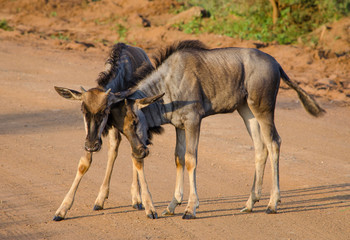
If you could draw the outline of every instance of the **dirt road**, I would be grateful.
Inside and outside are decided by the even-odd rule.
[[[110,195],[103,211],[92,211],[93,205],[104,175],[106,160],[106,146],[100,153],[95,154],[92,166],[82,181],[73,206],[64,221],[54,222],[52,218],[74,178],[78,161],[83,152],[84,130],[79,103],[64,100],[54,92],[53,85],[79,89],[80,84],[86,88],[93,87],[98,74],[103,68],[105,55],[51,49],[47,46],[37,46],[2,41],[0,47],[0,239],[215,239],[350,239],[350,108],[339,107],[326,102],[321,102],[328,112],[323,118],[315,119],[308,115],[299,104],[295,95],[284,91],[279,95],[276,113],[276,125],[282,140],[280,166],[282,202],[277,215],[264,214],[270,188],[270,164],[266,169],[263,196],[252,214],[243,214],[239,211],[247,200],[253,179],[254,165],[252,144],[238,113],[214,116],[204,120],[200,139],[197,181],[200,204],[196,220],[184,221],[181,216],[186,204],[179,206],[174,216],[151,220],[146,218],[144,211],[134,210],[131,206],[130,187],[132,176],[130,148],[125,138],[122,142],[112,179]],[[175,170],[173,157],[175,134],[173,127],[169,125],[163,135],[155,137],[151,152],[145,163],[147,179],[159,216],[172,198],[175,182]],[[185,175],[185,201],[188,196],[188,179]]]

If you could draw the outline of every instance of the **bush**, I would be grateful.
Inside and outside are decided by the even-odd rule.
[[[280,16],[277,23],[273,25],[272,18],[272,6],[268,0],[208,0],[179,0],[182,4],[181,10],[185,10],[192,6],[201,6],[211,13],[211,17],[207,19],[203,18],[194,18],[191,22],[184,24],[177,24],[175,27],[188,33],[199,33],[206,32],[224,35],[237,38],[259,40],[263,42],[271,42],[276,41],[281,44],[287,44],[295,42],[299,37],[312,31],[323,24],[336,20],[344,16],[348,16],[350,12],[350,0],[279,0]]]

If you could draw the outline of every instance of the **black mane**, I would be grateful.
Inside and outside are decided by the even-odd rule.
[[[121,55],[122,51],[127,47],[126,44],[122,43],[118,43],[113,46],[113,47],[107,60],[106,59],[106,64],[110,64],[111,68],[106,71],[101,72],[99,75],[98,79],[96,80],[99,86],[104,88],[111,80],[112,79],[116,76],[117,70],[119,66],[119,62]]]
[[[152,144],[151,140],[153,139],[153,135],[156,134],[156,135],[160,135],[164,132],[164,128],[160,126],[156,127],[152,127],[148,129],[148,136],[147,145],[152,145]]]
[[[185,50],[208,50],[208,48],[201,41],[197,40],[183,40],[185,41],[180,41],[176,42],[171,45],[168,46],[164,49],[159,50],[157,55],[153,56],[153,59],[155,63],[155,67],[157,68],[170,56],[174,53],[178,51]]]
[[[151,66],[152,65],[145,64],[136,70],[134,74],[134,78],[136,83],[140,81],[146,77],[150,74],[156,69],[169,57],[174,53],[183,50],[208,50],[208,49],[205,44],[198,40],[186,40],[182,41],[179,41],[172,44],[162,49],[158,50],[158,53],[157,53],[153,56],[152,57],[155,67]]]
[[[138,68],[137,68],[133,74],[133,77],[135,85],[151,73],[156,69],[151,65],[145,62]]]

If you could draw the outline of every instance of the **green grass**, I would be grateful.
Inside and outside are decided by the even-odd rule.
[[[63,35],[62,33],[58,33],[58,34],[55,35],[55,34],[50,35],[51,40],[52,39],[56,39],[61,40],[68,41],[70,40],[69,35]]]
[[[12,27],[8,25],[7,21],[4,19],[2,20],[0,20],[0,29],[2,29],[6,31],[13,31],[13,28]]]
[[[197,34],[205,32],[225,35],[236,38],[259,40],[263,42],[277,42],[281,44],[287,44],[296,42],[298,38],[312,31],[323,24],[337,20],[342,17],[350,15],[350,0],[280,0],[280,16],[275,26],[272,21],[272,7],[268,0],[179,0],[183,5],[178,9],[182,11],[194,6],[201,6],[211,13],[210,18],[195,18],[191,21],[185,24],[183,23],[174,25],[174,27],[187,33]]]
[[[127,34],[128,29],[122,24],[118,23],[117,23],[114,28],[117,33],[118,33],[119,37],[119,41],[125,41]]]

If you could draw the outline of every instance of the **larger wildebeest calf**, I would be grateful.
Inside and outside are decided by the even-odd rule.
[[[174,214],[175,208],[183,201],[183,182],[185,165],[189,175],[190,191],[188,203],[183,218],[195,218],[196,209],[199,204],[196,187],[197,154],[201,122],[203,118],[215,114],[232,112],[237,110],[242,118],[253,141],[255,152],[255,174],[251,193],[243,212],[248,212],[252,211],[254,203],[260,200],[264,171],[267,158],[271,160],[272,172],[272,190],[266,213],[275,213],[280,199],[279,176],[279,159],[281,140],[277,132],[274,121],[274,111],[281,78],[290,87],[296,91],[306,111],[315,116],[321,116],[324,112],[310,96],[295,83],[289,79],[278,62],[271,56],[256,49],[233,48],[213,49],[207,49],[200,41],[183,41],[169,47],[160,53],[160,57],[156,59],[156,70],[150,69],[150,73],[131,90],[112,95],[117,106],[113,110],[118,119],[125,119],[124,123],[133,123],[128,125],[123,124],[124,131],[133,146],[135,139],[147,139],[147,130],[170,122],[176,129],[175,161],[177,172],[174,197],[163,214]],[[163,98],[146,107],[147,103]],[[144,164],[141,158],[138,162]]]

